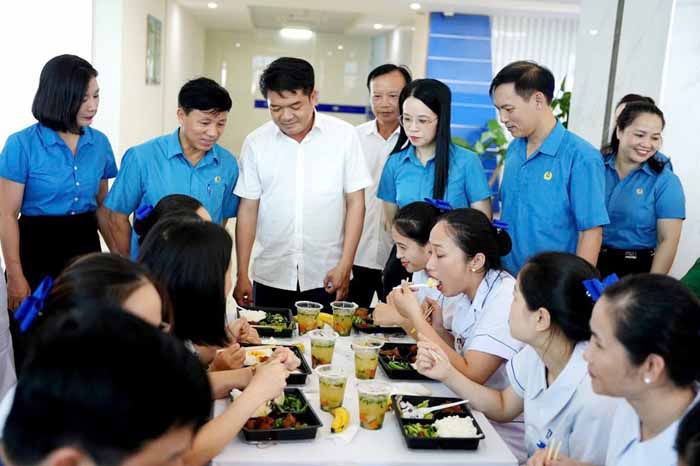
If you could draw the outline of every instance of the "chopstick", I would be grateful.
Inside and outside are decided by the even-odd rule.
[[[547,452],[546,459],[547,462],[552,461],[557,461],[562,443],[560,440],[554,439],[547,448]]]

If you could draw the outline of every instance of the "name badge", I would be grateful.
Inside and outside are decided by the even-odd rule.
[[[543,177],[545,181],[550,181],[552,179],[553,175],[551,171],[546,171]]]

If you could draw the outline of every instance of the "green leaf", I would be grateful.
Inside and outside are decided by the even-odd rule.
[[[471,146],[467,141],[462,138],[458,137],[454,136],[456,137],[452,137],[452,143],[456,145],[457,146],[465,148],[469,150],[473,150]]]
[[[473,151],[478,154],[482,154],[486,151],[485,150],[483,143],[481,141],[477,141],[474,146]]]

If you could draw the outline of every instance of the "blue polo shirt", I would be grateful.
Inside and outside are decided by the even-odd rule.
[[[502,220],[508,223],[513,245],[511,253],[504,258],[504,267],[513,274],[517,273],[529,257],[540,252],[553,251],[576,253],[579,231],[609,224],[605,203],[605,189],[603,161],[598,149],[565,128],[558,122],[537,151],[527,158],[526,154],[527,138],[518,138],[512,141],[506,153],[504,172],[500,191],[502,202]]]
[[[198,199],[208,211],[214,223],[222,223],[224,219],[236,216],[239,199],[233,192],[239,173],[236,158],[228,151],[216,143],[194,167],[184,155],[180,144],[178,127],[173,133],[156,138],[127,150],[123,158],[119,173],[107,197],[105,205],[112,210],[129,215],[144,205],[156,205],[161,198],[171,194],[184,194]],[[132,257],[137,255],[137,237],[132,231]]]
[[[379,183],[377,197],[385,201],[397,204],[399,208],[411,203],[433,197],[433,192],[435,173],[435,159],[430,159],[424,167],[415,153],[415,147],[410,144],[407,148],[390,156],[385,165]],[[448,179],[443,199],[447,201],[455,208],[469,207],[473,203],[489,198],[491,194],[483,167],[480,160],[476,154],[458,146],[451,145],[449,154]]]
[[[97,207],[96,197],[98,193],[100,181],[115,177],[117,173],[117,169],[112,149],[107,137],[99,131],[88,127],[83,128],[84,134],[80,136],[75,156],[56,131],[38,123],[14,134],[9,137],[0,156],[0,177],[25,185],[20,214],[30,216],[55,216],[72,215],[95,211]]]
[[[630,173],[621,181],[615,166],[615,153],[605,157],[605,189],[607,210],[610,217],[610,224],[603,228],[603,244],[609,248],[629,250],[655,248],[657,244],[657,219],[685,219],[685,198],[680,179],[673,172],[668,162],[660,173],[656,173],[646,162]],[[666,157],[657,153],[655,157],[667,162]]]

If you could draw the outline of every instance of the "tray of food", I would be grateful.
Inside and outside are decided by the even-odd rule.
[[[353,317],[353,327],[356,331],[366,333],[400,334],[405,334],[406,332],[399,326],[390,326],[384,327],[375,325],[372,316],[373,308],[368,309],[366,308],[358,308]]]
[[[427,377],[419,373],[414,366],[417,354],[417,345],[408,343],[394,343],[388,342],[384,344],[379,352],[379,363],[389,379],[418,380],[432,380]]]
[[[470,410],[464,405],[455,406],[426,414],[424,418],[420,419],[408,417],[408,412],[413,408],[433,407],[444,404],[460,401],[456,398],[429,397],[398,395],[392,395],[392,402],[393,408],[407,446],[412,449],[454,449],[473,450],[477,449],[480,441],[485,437],[480,427],[476,422]]]
[[[245,440],[249,442],[279,441],[292,440],[303,440],[315,438],[318,430],[323,424],[304,396],[301,390],[294,388],[286,388],[283,395],[262,405],[246,423],[241,431]],[[230,393],[233,401],[241,392],[235,389]]]
[[[302,352],[296,345],[247,345],[243,345],[246,351],[246,357],[244,363],[244,367],[249,367],[266,362],[273,354],[276,347],[283,346],[289,348],[300,360],[300,365],[295,371],[291,372],[287,380],[287,385],[302,385],[306,384],[307,376],[313,373]]]
[[[291,309],[254,306],[242,306],[238,311],[239,317],[245,318],[258,333],[262,337],[292,338],[295,323]]]

